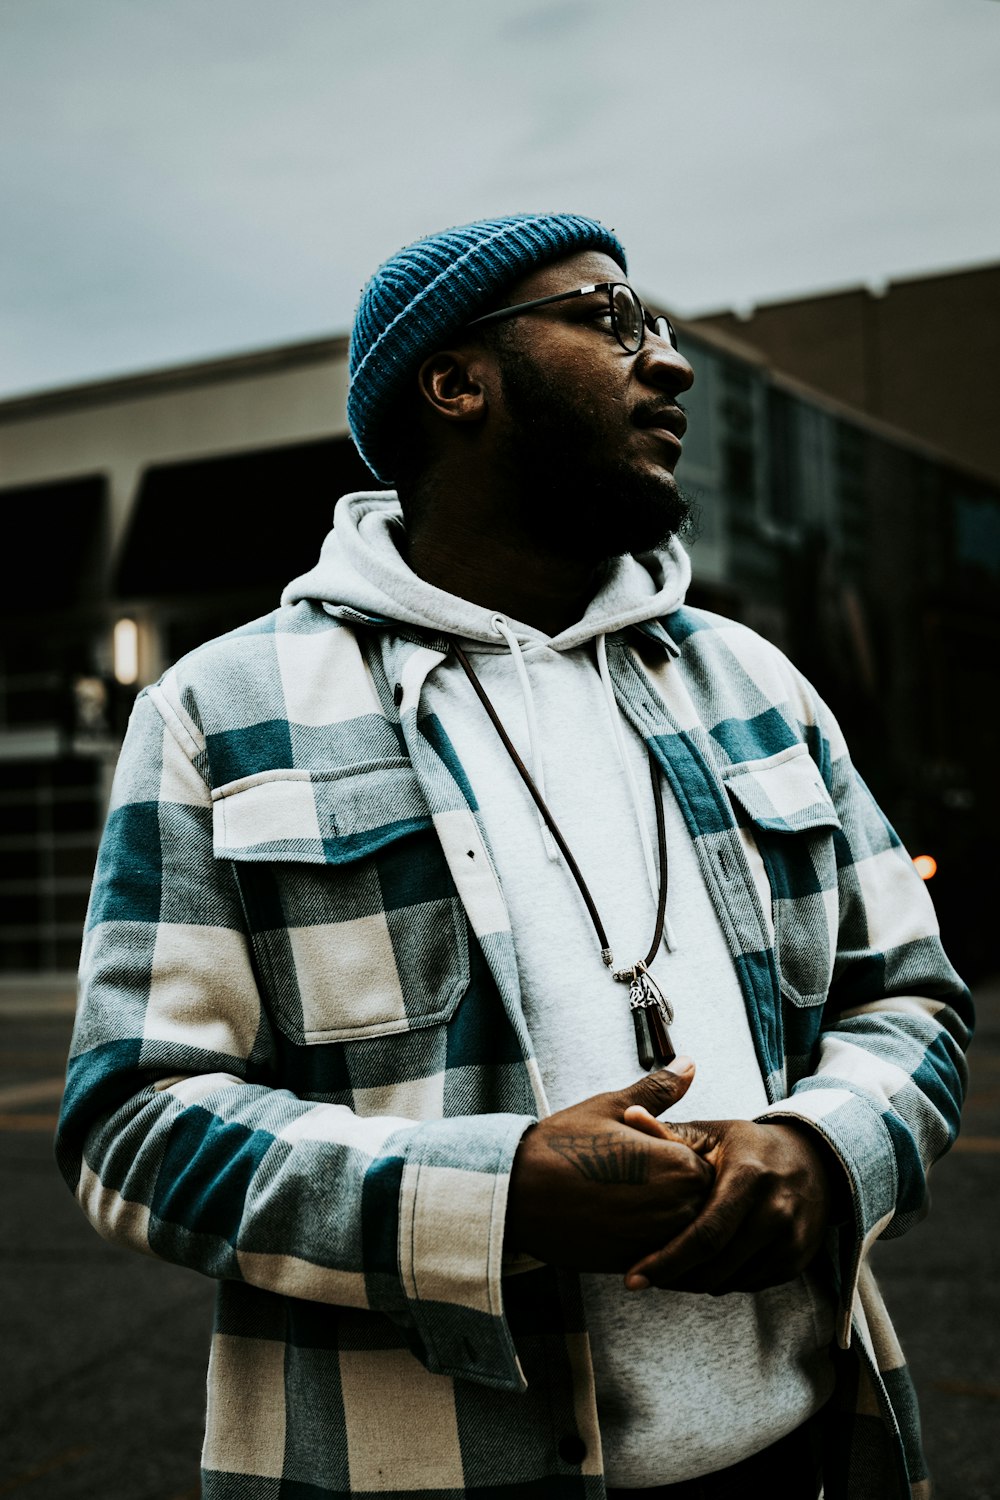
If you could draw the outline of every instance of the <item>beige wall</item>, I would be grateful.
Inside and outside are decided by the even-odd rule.
[[[346,435],[347,339],[338,338],[0,402],[0,489],[103,473],[108,477],[111,503],[112,553],[122,538],[143,471],[151,465]]]

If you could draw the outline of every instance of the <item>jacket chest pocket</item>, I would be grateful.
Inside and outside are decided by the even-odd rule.
[[[467,921],[410,762],[401,759],[330,771],[274,770],[222,786],[213,796],[215,856],[233,862],[241,890],[250,935],[267,998],[282,1030],[299,1042],[326,1043],[384,1036],[433,1026],[447,1020],[470,985]]]
[[[804,1008],[825,1002],[836,954],[839,913],[836,837],[842,825],[820,773],[804,745],[797,745],[774,756],[729,767],[721,773],[735,809],[764,909],[770,912],[782,991],[793,1004]]]

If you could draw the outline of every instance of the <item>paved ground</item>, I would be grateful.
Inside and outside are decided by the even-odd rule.
[[[26,1500],[198,1500],[197,1473],[212,1287],[193,1273],[114,1249],[93,1234],[58,1178],[52,1161],[51,1138],[70,1023],[64,996],[0,996],[0,1251],[6,1274],[0,1316],[4,1377],[0,1392],[0,1496]],[[876,1267],[917,1379],[938,1500],[1000,1500],[1000,1285],[995,1248],[1000,1238],[997,1173],[1000,1144],[1000,986],[999,982],[979,988],[980,1028],[973,1056],[973,1089],[958,1150],[934,1172],[932,1216],[910,1237],[879,1247]]]

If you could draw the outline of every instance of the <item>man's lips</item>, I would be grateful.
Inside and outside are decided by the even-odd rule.
[[[687,427],[687,417],[678,405],[667,405],[663,406],[638,408],[633,415],[633,421],[638,427],[652,428],[670,433],[679,440],[683,437]]]
[[[687,427],[687,418],[678,406],[661,406],[653,408],[641,408],[634,413],[633,422],[640,428],[654,431],[658,436],[666,438],[680,452],[682,439]]]

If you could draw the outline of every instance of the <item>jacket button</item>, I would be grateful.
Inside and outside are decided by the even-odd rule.
[[[399,707],[403,698],[403,687],[401,683],[396,683],[393,690],[393,700],[396,707]]]
[[[586,1456],[587,1452],[586,1444],[578,1434],[568,1434],[559,1439],[558,1446],[558,1453],[561,1460],[567,1464],[578,1465],[582,1463]]]

